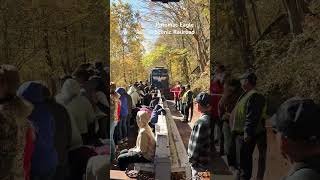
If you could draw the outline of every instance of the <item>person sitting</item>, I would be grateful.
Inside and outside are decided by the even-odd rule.
[[[159,99],[157,94],[153,94],[153,96],[149,106],[150,108],[154,109],[157,104],[159,103]]]
[[[161,115],[162,112],[164,116],[165,114],[166,116],[166,112],[160,105],[156,105],[152,112],[151,117],[150,124],[149,122],[150,127],[154,130],[152,131],[155,132],[155,125],[158,121],[158,116]]]
[[[143,163],[150,162],[153,160],[155,152],[156,145],[155,138],[153,134],[151,129],[148,124],[150,119],[150,115],[145,111],[138,111],[136,121],[139,128],[139,132],[137,138],[135,147],[128,150],[126,149],[121,151],[120,154],[118,158],[118,163],[120,170],[124,171],[128,168],[129,164],[136,163]]]

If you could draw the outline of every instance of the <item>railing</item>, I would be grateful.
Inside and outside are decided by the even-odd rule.
[[[171,172],[184,172],[186,176],[186,179],[191,179],[191,170],[188,161],[187,153],[180,135],[176,125],[169,109],[166,101],[163,101],[162,96],[160,91],[158,91],[159,102],[158,104],[166,110],[166,115],[162,114],[158,116],[158,121],[155,126],[156,144],[156,148],[153,166],[152,164],[136,164],[135,167],[138,170],[151,171],[155,172],[155,180],[171,180]]]

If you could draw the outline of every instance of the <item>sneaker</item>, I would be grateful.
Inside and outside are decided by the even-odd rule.
[[[127,136],[124,140],[126,143],[128,140]]]
[[[122,144],[123,142],[123,140],[121,140],[117,142],[119,143],[117,144]]]

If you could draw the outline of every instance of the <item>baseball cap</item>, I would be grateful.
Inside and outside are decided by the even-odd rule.
[[[288,100],[282,104],[278,110],[271,119],[274,130],[275,129],[285,136],[291,139],[299,140],[303,140],[309,143],[316,143],[320,142],[320,133],[319,129],[320,125],[320,110],[319,105],[315,104],[313,100],[299,97],[295,97]]]
[[[195,99],[196,103],[198,103],[202,106],[209,106],[210,104],[210,96],[209,94],[205,92],[202,92],[198,94]]]
[[[255,73],[251,72],[247,72],[249,73],[245,73],[239,77],[240,80],[245,79],[249,80],[249,82],[256,82],[257,80],[257,75],[256,77]]]

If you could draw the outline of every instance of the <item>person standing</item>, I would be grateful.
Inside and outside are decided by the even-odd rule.
[[[132,99],[130,95],[126,92],[124,93],[126,94],[124,94],[127,99],[128,107],[128,112],[126,124],[127,130],[127,136],[124,140],[126,143],[128,140],[128,139],[130,131],[130,123],[133,116],[132,115],[133,110],[134,110],[132,102]]]
[[[210,84],[210,92],[212,96],[212,101],[213,105],[212,110],[212,117],[213,133],[215,141],[215,142],[219,142],[219,146],[220,148],[219,152],[220,156],[224,155],[224,138],[222,130],[223,124],[222,120],[221,122],[221,117],[219,116],[218,109],[219,102],[223,94],[224,88],[223,90],[223,86],[225,75],[225,66],[223,65],[218,65],[213,80]]]
[[[119,99],[120,101],[120,121],[118,125],[119,139],[119,140],[118,144],[122,144],[127,137],[127,123],[128,109],[128,105],[127,98],[125,94],[126,94],[126,92],[124,88],[121,87],[116,89],[116,93],[118,93],[120,97]]]
[[[136,108],[139,103],[140,99],[140,96],[137,89],[137,84],[136,84],[132,86],[131,86],[128,91],[127,93],[131,96],[132,100],[132,108]]]
[[[185,115],[184,114],[185,104],[186,103],[185,100],[184,95],[186,91],[185,86],[181,86],[181,92],[179,93],[180,105],[180,110],[181,114]]]
[[[54,117],[48,106],[45,102],[44,90],[45,86],[38,82],[34,81],[30,81],[21,85],[18,89],[17,94],[33,104],[34,108],[29,118],[35,128],[36,132],[35,146],[34,151],[32,155],[31,174],[31,180],[53,180],[55,175],[58,162],[58,156],[57,152],[55,148],[55,124]]]
[[[88,129],[89,125],[93,123],[94,119],[94,112],[93,107],[87,97],[81,95],[81,89],[79,83],[73,79],[67,79],[62,86],[61,93],[55,96],[56,101],[64,106],[67,110],[70,116],[71,120],[72,132],[72,136],[71,147],[77,147],[83,144],[87,145],[89,140]],[[80,139],[78,138],[80,133]]]
[[[210,94],[202,92],[196,96],[197,110],[201,113],[201,117],[196,121],[193,127],[190,137],[188,145],[188,153],[189,161],[191,164],[192,173],[192,177],[196,176],[198,172],[204,172],[210,169],[211,152],[210,145],[211,147],[211,142],[210,138],[211,134],[210,123],[210,111],[211,107],[210,102]]]
[[[236,167],[235,157],[234,138],[232,137],[230,125],[230,116],[239,98],[243,93],[240,81],[237,79],[229,79],[224,82],[224,90],[223,95],[219,103],[219,117],[221,117],[221,120],[223,124],[222,131],[223,131],[224,147],[224,151],[227,157],[228,165],[230,167]]]
[[[115,154],[116,150],[114,138],[115,127],[117,126],[118,122],[118,114],[119,98],[118,94],[115,92],[116,88],[116,84],[113,82],[111,82],[110,85],[110,124],[110,135],[111,145],[110,149],[111,149],[110,159],[112,162],[115,158]]]
[[[173,92],[174,96],[175,108],[178,110],[180,110],[180,100],[179,96],[181,89],[179,80],[176,84],[177,85],[173,88],[169,90],[172,92]]]
[[[266,104],[264,96],[259,93],[256,89],[256,84],[257,78],[254,73],[246,73],[240,77],[242,88],[245,92],[241,96],[239,100],[236,105],[234,114],[232,118],[232,132],[235,136],[235,140],[237,156],[237,171],[236,178],[242,180],[250,180],[252,173],[252,156],[256,145],[258,144],[259,151],[259,161],[264,162],[265,164],[266,154],[266,148],[267,144],[266,139],[266,131],[264,122],[263,118],[265,117],[266,109]]]
[[[187,85],[186,87],[186,91],[184,95],[183,96],[185,102],[184,117],[184,122],[190,122],[192,121],[193,113],[193,91],[192,93],[190,85]],[[190,121],[189,118],[189,113],[190,115]],[[190,111],[191,109],[191,113]]]
[[[31,125],[28,120],[28,116],[32,113],[33,107],[30,103],[26,101],[22,98],[16,95],[16,91],[18,88],[20,81],[19,74],[17,68],[11,65],[1,65],[0,68],[0,125],[1,129],[0,134],[0,141],[1,145],[0,152],[0,179],[3,180],[21,180],[28,179],[24,174],[28,175],[29,171],[29,164],[31,161],[26,162],[28,169],[24,172],[24,161],[29,159],[24,159],[24,155],[25,147],[31,144],[26,144],[26,137]]]
[[[71,145],[72,129],[70,116],[66,108],[62,105],[56,102],[54,98],[52,97],[48,88],[44,86],[43,88],[43,92],[45,100],[45,102],[53,116],[55,123],[56,129],[55,127],[54,140],[55,148],[57,152],[58,156],[58,163],[54,179],[57,180],[63,180],[66,178],[67,174],[66,168],[67,166],[67,161],[68,163],[67,157],[68,151]]]
[[[280,151],[284,158],[288,160],[291,164],[291,169],[283,180],[316,180],[320,179],[320,133],[319,129],[320,125],[320,108],[319,104],[315,104],[314,100],[298,97],[293,97],[283,103],[271,119],[274,132],[276,133],[276,138]]]

